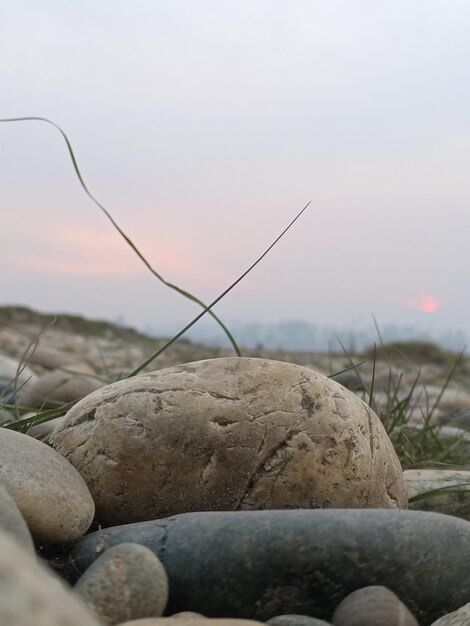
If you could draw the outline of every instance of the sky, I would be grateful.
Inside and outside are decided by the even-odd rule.
[[[470,263],[470,190],[467,170],[470,147],[470,84],[468,80],[470,5],[466,0],[197,0],[111,0],[71,2],[18,0],[2,5],[0,28],[0,118],[43,115],[61,126],[69,137],[86,184],[163,278],[211,302],[259,256],[309,200],[309,209],[269,254],[215,309],[221,319],[272,322],[289,319],[354,327],[375,317],[380,324],[413,324],[419,327],[470,331],[470,301],[467,274]],[[200,310],[154,278],[79,186],[62,137],[52,126],[37,122],[0,123],[0,304],[21,304],[47,312],[69,312],[110,319],[122,316],[131,325],[142,326],[188,322]]]

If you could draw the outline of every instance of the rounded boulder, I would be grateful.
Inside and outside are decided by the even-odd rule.
[[[153,519],[189,511],[278,509],[287,508],[406,508],[407,500],[401,465],[380,420],[364,402],[339,384],[308,368],[288,363],[262,359],[229,357],[195,362],[148,373],[103,387],[77,403],[50,437],[51,445],[74,465],[87,483],[96,505],[96,518],[103,526]]]
[[[87,531],[93,519],[94,511],[94,503],[85,483],[74,467],[58,453],[45,444],[26,435],[4,428],[0,428],[0,480],[16,504],[34,537],[47,543],[71,541],[80,537]]]
[[[123,543],[109,549],[96,560],[77,582],[74,590],[82,600],[104,624],[111,626],[128,620],[162,615],[168,600],[168,580],[166,572],[160,560],[151,550],[142,545],[131,543]]]

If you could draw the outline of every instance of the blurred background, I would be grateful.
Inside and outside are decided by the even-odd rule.
[[[468,80],[470,4],[462,0],[356,0],[291,0],[208,0],[72,2],[19,0],[3,4],[0,25],[0,117],[45,116],[60,125],[70,138],[86,184],[164,278],[210,302],[259,256],[310,199],[311,207],[255,270],[216,307],[216,312],[246,345],[324,349],[337,336],[368,345],[378,326],[387,338],[431,338],[459,350],[470,334],[468,281],[470,216],[467,162],[470,145],[470,84]],[[176,331],[199,312],[199,308],[155,280],[80,188],[62,138],[53,127],[36,122],[0,124],[0,215],[1,305],[20,304],[46,312],[66,312],[112,320],[161,335]],[[215,322],[204,319],[194,328],[193,337],[214,343],[224,340]]]

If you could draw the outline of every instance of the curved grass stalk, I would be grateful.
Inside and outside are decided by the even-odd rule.
[[[202,311],[188,324],[171,339],[161,348],[128,375],[126,378],[134,376],[141,372],[144,368],[152,362],[169,347],[174,343],[207,313],[210,313],[212,308],[242,280],[268,253],[291,227],[300,217],[310,204],[310,200],[275,240],[270,245],[247,270],[227,288],[209,305]]]
[[[420,502],[418,501],[426,500],[430,498],[448,494],[452,495],[470,492],[470,482],[463,482],[437,488],[417,494],[408,500],[409,503]]]
[[[291,227],[300,217],[310,204],[310,200],[282,232],[249,268],[236,280],[227,288],[209,305],[202,311],[188,324],[159,350],[152,355],[144,362],[129,374],[126,378],[129,378],[138,374],[148,365],[152,362],[170,346],[174,343],[205,314],[214,306],[246,276],[268,253]],[[46,422],[63,415],[74,403],[72,402],[61,407],[45,410],[39,410],[34,416],[3,425],[4,428],[24,432],[32,426]],[[22,407],[24,410],[28,407]]]
[[[37,116],[25,116],[27,117],[5,118],[0,118],[0,122],[9,123],[13,122],[38,121],[46,123],[54,127],[62,136],[66,144],[73,166],[76,175],[82,188],[95,205],[102,211],[120,235],[144,264],[151,273],[166,286],[203,308],[204,312],[208,312],[219,325],[225,333],[233,347],[236,354],[241,357],[241,352],[232,334],[226,326],[210,308],[201,300],[189,292],[168,281],[159,273],[154,268],[147,260],[135,244],[120,227],[110,213],[95,197],[90,191],[85,183],[77,163],[75,155],[70,142],[67,136],[60,126],[49,119]]]

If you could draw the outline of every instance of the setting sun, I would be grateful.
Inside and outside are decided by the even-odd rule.
[[[431,297],[426,297],[421,300],[420,306],[420,310],[424,312],[429,313],[435,312],[438,308],[439,304],[438,304],[437,300]]]
[[[418,297],[411,299],[406,302],[407,307],[419,310],[425,313],[434,313],[439,309],[440,305],[439,301],[435,297],[428,295],[422,295]]]

